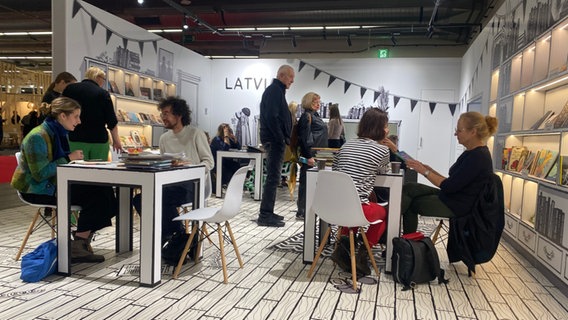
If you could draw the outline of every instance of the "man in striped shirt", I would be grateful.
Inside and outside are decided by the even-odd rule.
[[[334,159],[332,169],[346,173],[352,178],[359,195],[363,211],[369,221],[383,220],[384,222],[370,225],[366,233],[370,246],[376,245],[386,229],[386,222],[387,214],[385,208],[376,203],[369,201],[369,196],[373,190],[376,174],[387,171],[389,163],[389,148],[379,143],[388,135],[388,117],[387,113],[377,108],[371,108],[364,114],[359,123],[357,137],[348,141],[343,145]],[[348,228],[342,228],[341,233],[340,244],[332,255],[332,259],[344,270],[350,271],[349,247],[348,232]],[[366,275],[371,273],[368,263],[368,257],[365,246],[361,245],[357,253],[357,272]]]

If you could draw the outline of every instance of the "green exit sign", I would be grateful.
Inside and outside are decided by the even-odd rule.
[[[381,58],[388,58],[389,56],[389,50],[387,49],[379,49],[378,52],[378,56],[379,60]]]

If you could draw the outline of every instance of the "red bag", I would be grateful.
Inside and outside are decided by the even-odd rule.
[[[426,237],[425,236],[422,232],[417,231],[419,232],[415,232],[402,235],[401,238],[407,239],[410,240],[418,241]]]

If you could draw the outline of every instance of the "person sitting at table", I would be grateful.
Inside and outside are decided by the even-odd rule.
[[[363,114],[358,126],[357,138],[348,140],[340,149],[333,160],[332,170],[343,172],[351,176],[359,195],[364,214],[369,221],[383,220],[383,222],[370,225],[365,233],[371,247],[377,244],[386,228],[387,213],[385,208],[374,202],[369,201],[369,197],[372,193],[376,175],[387,171],[389,164],[389,148],[380,143],[388,133],[388,117],[387,113],[377,108],[371,108]],[[339,244],[334,251],[331,258],[338,266],[347,272],[351,272],[350,257],[349,252],[350,248],[348,234],[348,228],[342,228]],[[365,247],[361,242],[356,257],[357,273],[367,275],[371,274],[367,252]]]
[[[406,160],[407,167],[422,175],[436,187],[433,187],[417,183],[404,183],[402,193],[401,214],[403,218],[403,234],[412,233],[417,230],[418,222],[418,215],[450,218],[457,214],[464,214],[469,212],[485,184],[493,173],[493,166],[490,152],[486,145],[487,139],[496,132],[498,122],[495,117],[485,116],[478,112],[467,112],[460,115],[455,133],[458,141],[466,149],[449,169],[449,176],[445,177],[429,166],[416,160]]]
[[[240,150],[241,146],[228,123],[221,123],[218,128],[216,136],[211,141],[210,147],[215,164],[211,171],[212,183],[212,190],[214,194],[216,191],[216,183],[217,155],[217,151],[227,151],[230,149],[235,149]],[[233,175],[240,167],[240,163],[236,159],[224,158],[222,162],[222,185],[227,185]]]
[[[201,164],[205,166],[204,169],[207,175],[214,166],[214,162],[210,147],[207,142],[207,138],[203,130],[191,125],[191,112],[186,101],[176,97],[169,97],[159,103],[158,108],[165,127],[170,130],[160,136],[159,142],[160,154],[171,153],[184,154],[186,162],[194,165]],[[173,236],[185,233],[185,229],[182,223],[171,220],[179,215],[177,209],[180,205],[194,201],[194,186],[193,182],[188,182],[164,187],[163,191],[162,208],[162,243],[166,243],[169,240],[180,239],[182,238]],[[141,213],[141,195],[136,195],[133,200],[133,204],[138,213]],[[177,263],[179,256],[174,262]]]
[[[328,137],[327,126],[323,121],[318,112],[320,108],[320,97],[317,93],[309,92],[303,96],[301,105],[304,110],[297,124],[297,129],[299,152],[299,156],[306,158],[306,163],[301,162],[299,185],[298,194],[296,220],[304,220],[305,215],[306,197],[306,174],[308,169],[314,166],[316,161],[314,157],[316,153],[312,148],[319,147],[327,148],[328,142]]]
[[[11,185],[21,193],[22,198],[30,203],[56,205],[56,169],[58,164],[66,164],[74,160],[83,160],[83,150],[70,151],[68,139],[68,132],[74,130],[77,125],[81,123],[80,119],[81,107],[77,101],[66,97],[60,97],[53,100],[49,108],[47,117],[43,123],[30,131],[22,141],[20,161],[12,177]],[[104,262],[104,256],[94,254],[90,245],[92,232],[99,230],[90,226],[91,221],[101,219],[99,210],[101,206],[93,208],[86,202],[76,202],[72,194],[72,200],[83,207],[79,217],[77,231],[71,244],[71,259],[72,263],[81,262]],[[105,208],[104,200],[92,194],[93,203],[103,203],[101,208]]]

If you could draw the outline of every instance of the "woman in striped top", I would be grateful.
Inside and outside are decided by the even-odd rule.
[[[376,203],[368,201],[369,196],[373,190],[375,178],[378,173],[387,171],[389,163],[389,148],[379,143],[388,135],[388,117],[387,113],[377,108],[371,108],[365,112],[359,123],[357,137],[348,141],[343,145],[334,159],[332,169],[343,172],[351,176],[359,195],[364,214],[369,221],[383,220],[382,223],[370,225],[366,233],[370,246],[376,245],[385,230],[387,215],[385,208]],[[347,237],[348,229],[343,227],[341,234],[340,245],[332,255],[332,259],[344,270],[350,271],[349,256],[349,241]],[[357,253],[357,273],[370,274],[367,252],[365,247],[361,245]]]

